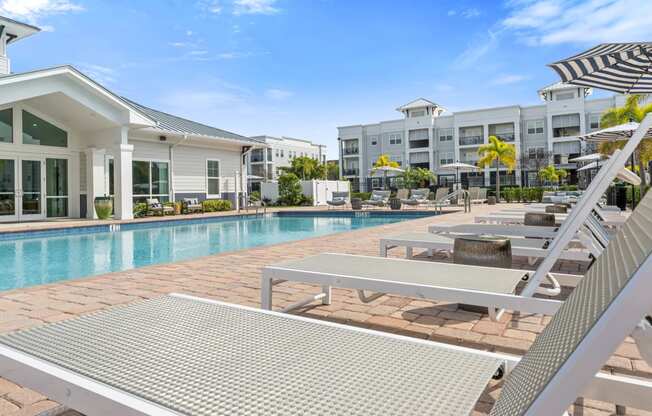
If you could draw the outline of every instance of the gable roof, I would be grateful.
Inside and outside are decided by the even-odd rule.
[[[122,97],[127,102],[139,111],[145,114],[157,122],[157,126],[154,128],[176,134],[182,134],[211,137],[216,138],[225,139],[243,142],[249,142],[253,144],[263,144],[261,141],[234,133],[214,127],[156,110]]]
[[[7,31],[8,40],[7,42],[8,44],[21,39],[27,37],[40,31],[41,29],[35,26],[20,22],[0,15],[0,33],[5,30]]]
[[[397,108],[396,110],[399,111],[404,111],[409,109],[427,107],[441,107],[437,104],[433,102],[423,98],[419,98],[417,99],[412,101],[404,105]]]
[[[538,90],[538,94],[544,101],[550,92],[557,91],[580,88],[584,89],[584,95],[587,96],[592,93],[592,88],[583,86],[575,85],[575,84],[558,81],[558,82],[548,85]]]

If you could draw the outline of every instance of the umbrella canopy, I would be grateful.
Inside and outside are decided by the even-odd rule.
[[[585,155],[571,159],[569,159],[569,162],[589,162],[601,160],[605,157],[602,154],[598,153],[595,153],[591,154]]]
[[[615,43],[601,44],[582,53],[548,65],[558,73],[562,81],[582,86],[594,87],[625,94],[643,94],[652,93],[652,42],[638,42],[636,43]]]
[[[594,161],[582,167],[577,169],[578,173],[580,171],[584,171],[598,168],[603,164],[599,161]]]
[[[260,176],[254,175],[247,175],[248,180],[261,180],[265,178]]]
[[[580,136],[579,138],[589,142],[598,142],[613,141],[628,140],[639,127],[639,123],[635,122],[629,122],[621,125],[610,127]],[[648,138],[652,138],[652,128],[644,135],[644,139]]]
[[[626,168],[622,168],[617,174],[617,178],[623,181],[636,186],[640,185],[641,181],[640,177],[638,177],[635,173],[630,170]],[[588,164],[576,170],[579,171],[585,171],[600,168],[604,161],[595,161]]]
[[[373,174],[380,172],[384,173],[383,174],[383,175],[387,175],[390,173],[399,173],[404,172],[404,169],[388,166],[382,166],[380,167],[372,168],[371,170]]]
[[[464,163],[458,161],[458,162],[441,165],[438,170],[441,171],[474,171],[478,169],[477,166]]]

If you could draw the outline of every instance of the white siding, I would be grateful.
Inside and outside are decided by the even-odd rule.
[[[133,160],[169,160],[169,144],[165,143],[148,142],[140,141],[133,141],[131,142],[134,146]]]
[[[235,192],[235,174],[242,169],[240,165],[241,157],[240,152],[236,151],[213,149],[180,145],[174,148],[173,153],[173,173],[174,189],[176,193],[185,193],[206,192],[206,160],[210,159],[219,160],[220,164],[221,185],[220,188],[221,192]]]
[[[80,193],[85,194],[87,191],[87,176],[86,155],[84,152],[80,152],[79,157],[79,173],[80,189]]]

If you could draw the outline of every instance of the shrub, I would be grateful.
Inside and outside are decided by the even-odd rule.
[[[227,211],[232,209],[231,201],[218,199],[211,200],[203,200],[202,205],[204,212],[210,212]]]
[[[145,203],[138,203],[133,206],[133,214],[135,218],[141,218],[147,215],[147,204]]]
[[[359,198],[364,201],[365,200],[369,200],[371,197],[371,192],[352,192],[351,194],[351,198]]]
[[[279,196],[279,203],[283,205],[290,206],[298,205],[302,202],[303,198],[301,185],[298,177],[292,173],[284,173],[278,178]]]
[[[313,206],[313,198],[310,196],[308,196],[302,195],[302,199],[300,203],[301,206]]]
[[[260,201],[261,199],[261,195],[260,191],[253,191],[250,195],[250,200],[253,201]]]

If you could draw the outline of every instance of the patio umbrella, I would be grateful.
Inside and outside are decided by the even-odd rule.
[[[558,73],[562,81],[576,85],[599,88],[625,94],[643,94],[652,93],[652,42],[638,42],[634,43],[612,43],[602,44],[574,56],[548,65]]]
[[[590,154],[581,156],[571,159],[569,159],[569,162],[589,162],[598,161],[602,159],[604,159],[604,155],[603,155],[599,153],[592,153],[594,154]]]
[[[590,142],[621,141],[629,139],[639,127],[639,123],[635,122],[630,122],[623,124],[603,129],[593,132],[578,137],[581,139]],[[644,138],[652,138],[652,129],[649,129]]]
[[[382,172],[383,174],[383,189],[385,189],[387,181],[387,177],[389,173],[396,174],[404,172],[404,170],[400,168],[389,166],[379,166],[381,167],[376,167],[371,169],[372,174],[374,174],[378,172]]]
[[[474,171],[478,170],[477,166],[464,163],[457,161],[457,162],[441,165],[438,170],[443,172],[450,171],[455,171],[456,181],[460,181],[459,174],[461,172],[465,172]]]
[[[636,185],[636,186],[640,185],[641,181],[640,177],[639,177],[633,172],[627,168],[622,168],[617,174],[617,178],[632,185]],[[581,171],[591,170],[599,168],[603,163],[602,161],[594,161],[576,170]]]

